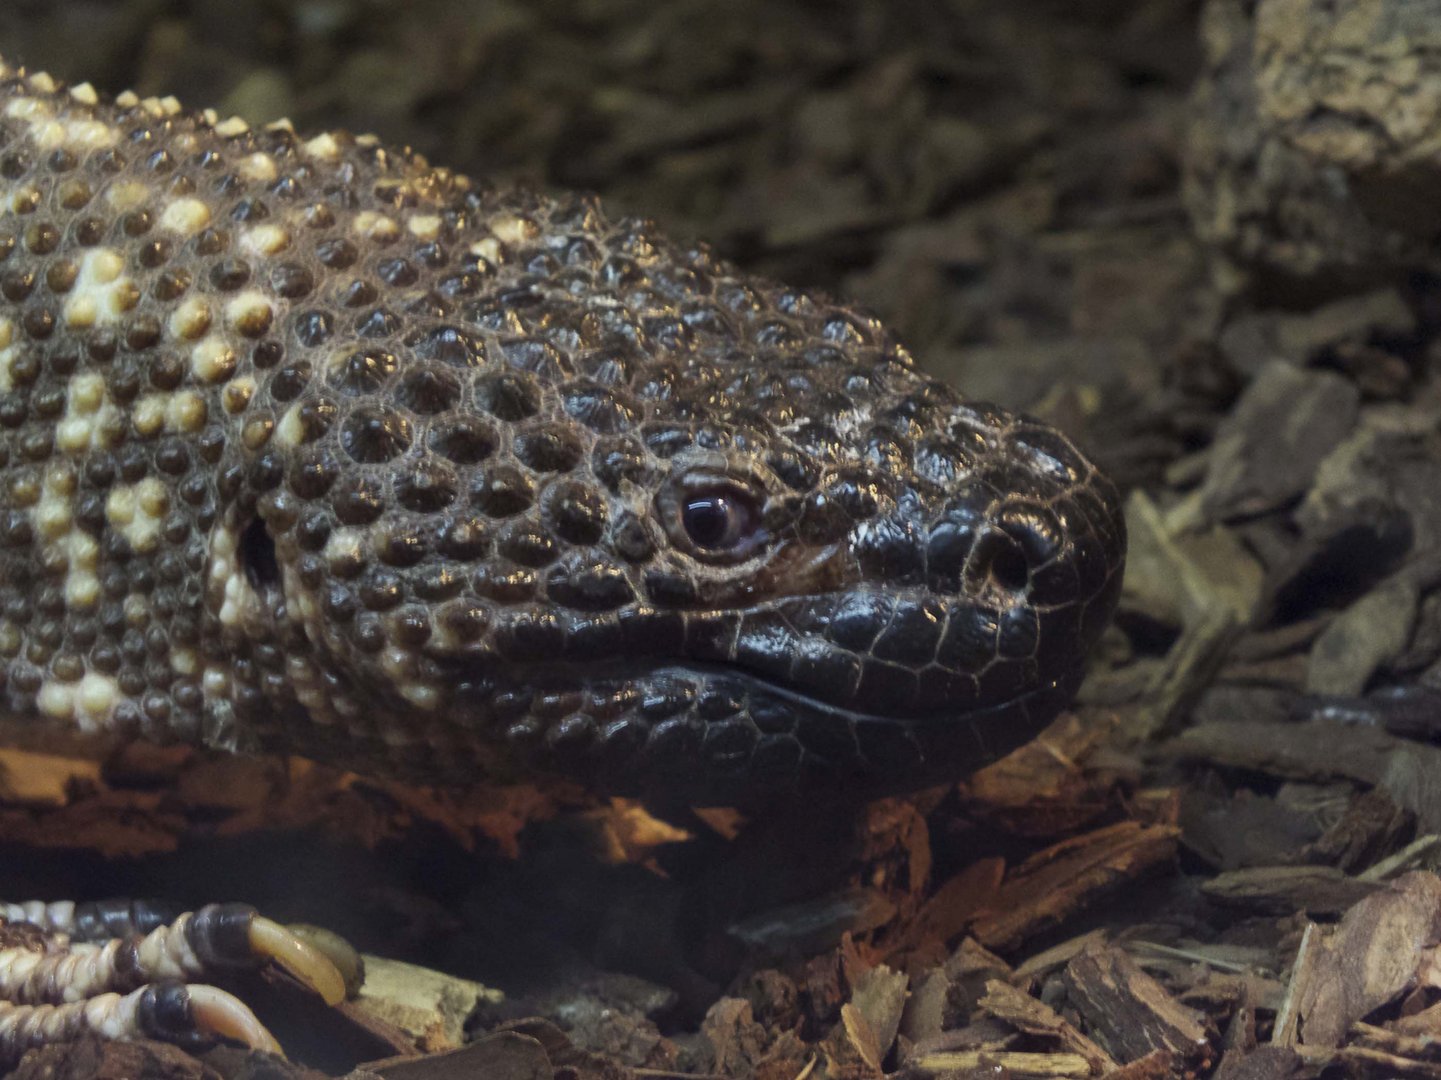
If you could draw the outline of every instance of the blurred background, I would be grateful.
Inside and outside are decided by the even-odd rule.
[[[10,0],[0,8],[0,55],[102,89],[167,95],[259,122],[289,116],[301,131],[338,127],[378,134],[480,178],[598,191],[615,211],[652,217],[674,233],[706,239],[748,268],[798,284],[840,292],[885,317],[926,366],[975,396],[1031,408],[1086,438],[1124,481],[1154,477],[1156,445],[1141,453],[1134,439],[1177,351],[1184,353],[1201,267],[1179,196],[1187,94],[1201,64],[1197,0],[1017,0],[850,0],[843,2],[584,0],[109,0]]]

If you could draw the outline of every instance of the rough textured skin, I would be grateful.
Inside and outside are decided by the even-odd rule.
[[[1056,431],[962,397],[927,377],[873,319],[821,297],[744,277],[702,248],[675,246],[642,221],[611,222],[591,200],[493,192],[370,139],[261,130],[128,95],[102,102],[91,90],[6,71],[0,90],[0,664],[4,707],[27,728],[297,751],[368,770],[448,783],[552,769],[613,790],[740,803],[800,790],[886,791],[964,774],[1033,735],[1066,701],[1118,592],[1125,539],[1115,489]]]

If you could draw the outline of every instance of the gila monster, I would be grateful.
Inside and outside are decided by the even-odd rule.
[[[867,796],[960,777],[1030,738],[1066,704],[1119,592],[1125,540],[1117,489],[1057,430],[961,394],[923,373],[877,319],[828,297],[746,275],[702,246],[673,242],[644,220],[614,220],[590,197],[494,189],[370,137],[266,127],[5,67],[0,79],[0,697],[5,738],[50,746],[69,736],[295,752],[362,771],[449,785],[556,772],[601,790],[700,803],[750,804],[819,793]],[[25,908],[11,917],[53,931],[75,931],[76,913]]]

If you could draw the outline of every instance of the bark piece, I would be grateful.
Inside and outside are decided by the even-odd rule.
[[[1384,782],[1396,754],[1413,755],[1424,770],[1441,776],[1441,750],[1404,740],[1379,729],[1320,722],[1306,724],[1229,721],[1198,725],[1182,733],[1168,745],[1171,751],[1185,758],[1295,779],[1320,780],[1342,777],[1374,786]]]
[[[1399,848],[1399,842],[1412,824],[1410,818],[1386,791],[1374,789],[1349,798],[1344,815],[1328,828],[1326,833],[1302,851],[1300,860],[1309,863],[1334,865],[1348,873],[1373,866],[1380,857]]]
[[[1306,688],[1309,693],[1359,697],[1377,671],[1392,664],[1410,642],[1420,600],[1417,582],[1399,573],[1371,591],[1339,615],[1317,639],[1310,652]]]
[[[894,1043],[899,1029],[903,1010],[908,997],[909,980],[906,975],[879,964],[857,979],[850,1004],[865,1018],[874,1037],[878,1062],[883,1061]]]
[[[1087,1059],[1095,1073],[1110,1073],[1119,1066],[1102,1048],[1044,1003],[999,980],[993,980],[987,984],[985,997],[979,1003],[981,1007],[1027,1034],[1045,1038],[1058,1044],[1062,1051],[1079,1054]]]
[[[1416,317],[1395,288],[1385,288],[1358,296],[1347,296],[1304,313],[1268,310],[1244,313],[1231,320],[1221,333],[1219,343],[1228,360],[1245,376],[1254,376],[1270,360],[1281,359],[1300,368],[1321,360],[1334,360],[1350,351],[1363,349],[1379,338],[1401,339],[1415,332]]]
[[[555,1070],[544,1048],[535,1038],[508,1031],[488,1035],[465,1047],[423,1057],[371,1063],[354,1070],[345,1080],[464,1080],[469,1077],[484,1076],[489,1080],[552,1080]]]
[[[1175,1062],[1171,1054],[1164,1051],[1155,1051],[1135,1061],[1119,1067],[1104,1074],[1103,1080],[1168,1080],[1175,1075]]]
[[[1210,1035],[1200,1014],[1177,1003],[1165,989],[1116,947],[1091,948],[1076,957],[1066,967],[1064,977],[1071,1000],[1099,1042],[1117,1059],[1128,1064],[1159,1050],[1194,1065],[1201,1065],[1211,1054]]]
[[[1282,1047],[1263,1046],[1248,1054],[1227,1054],[1217,1071],[1215,1080],[1286,1080],[1297,1075],[1304,1066],[1300,1058],[1294,1050]]]
[[[1095,717],[1070,711],[1062,713],[1036,738],[960,783],[959,790],[970,811],[979,819],[1018,835],[1047,837],[1079,829],[1105,811],[1118,778],[1111,772],[1086,769],[1085,764],[1114,731],[1116,723],[1114,715]]]
[[[1181,625],[1183,631],[1151,678],[1129,734],[1138,739],[1169,731],[1190,714],[1194,702],[1207,690],[1237,637],[1253,619],[1261,600],[1264,578],[1262,568],[1231,530],[1219,527],[1198,533],[1188,531],[1202,524],[1199,496],[1191,498],[1174,512],[1163,514],[1159,505],[1140,491],[1129,497],[1126,509],[1130,550],[1121,608],[1141,611],[1148,617]]]
[[[477,983],[413,965],[374,956],[365,956],[365,980],[359,1000],[360,1007],[376,1014],[410,1034],[424,1050],[434,1051],[452,1049],[464,1043],[464,1023],[482,1000],[497,1005],[503,996]]]
[[[1202,884],[1202,892],[1218,902],[1255,911],[1287,914],[1300,910],[1316,915],[1338,915],[1384,886],[1355,879],[1334,868],[1314,866],[1274,866],[1251,868],[1223,873]]]
[[[884,954],[887,960],[913,969],[916,964],[924,961],[937,962],[946,955],[947,944],[967,928],[979,912],[992,908],[1004,877],[1005,861],[999,858],[980,859],[943,883],[924,903],[913,918],[902,922],[897,937],[888,941]]]
[[[1170,826],[1143,826],[1133,822],[1126,822],[1059,843],[1033,856],[1015,869],[997,896],[995,908],[978,919],[971,930],[975,939],[987,947],[1005,952],[1027,938],[1061,923],[1064,919],[1116,887],[1171,859],[1180,830]]]
[[[1310,487],[1320,462],[1355,427],[1361,395],[1353,383],[1330,372],[1301,370],[1281,360],[1266,364],[1218,428],[1200,498],[1205,517],[1212,521],[1251,516],[1278,508],[1302,496]]]
[[[910,1066],[921,1075],[988,1073],[995,1071],[1001,1075],[1042,1080],[1049,1078],[1084,1078],[1092,1075],[1089,1063],[1083,1056],[1076,1054],[1051,1054],[983,1050],[936,1052],[918,1056]]]
[[[1316,841],[1323,831],[1316,811],[1286,805],[1278,799],[1246,790],[1214,792],[1203,789],[1189,788],[1182,792],[1181,821],[1188,848],[1199,853],[1219,869],[1232,870],[1243,867],[1289,862],[1298,848]]]
[[[1338,1047],[1352,1024],[1413,986],[1434,984],[1434,951],[1441,938],[1441,879],[1429,872],[1413,872],[1353,906],[1330,935],[1315,926],[1308,928],[1295,963],[1285,1005],[1278,1016],[1273,1041],[1278,1045]]]

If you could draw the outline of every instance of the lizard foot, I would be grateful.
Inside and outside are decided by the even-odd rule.
[[[91,1035],[106,1039],[154,1038],[186,1046],[223,1037],[257,1050],[281,1054],[279,1043],[241,1000],[203,980],[274,963],[334,1006],[346,996],[345,982],[332,958],[290,930],[241,904],[213,904],[175,917],[151,902],[116,902],[0,904],[0,1060],[12,1064],[29,1048]]]

